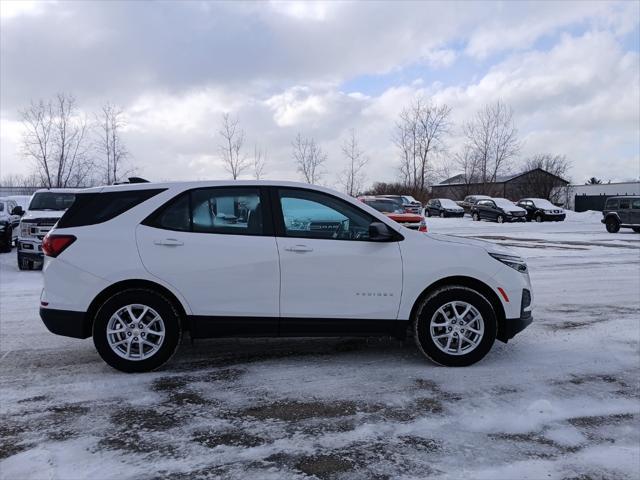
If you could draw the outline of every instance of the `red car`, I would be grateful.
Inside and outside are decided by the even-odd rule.
[[[359,197],[358,200],[379,211],[398,223],[408,228],[422,232],[427,232],[427,228],[425,219],[423,215],[415,213],[407,213],[400,207],[396,201],[386,198],[364,196],[366,197]]]

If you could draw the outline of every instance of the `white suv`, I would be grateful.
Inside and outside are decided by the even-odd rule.
[[[353,198],[322,187],[286,182],[214,181],[123,185],[88,189],[77,194],[75,202],[43,242],[45,261],[40,316],[51,332],[78,338],[92,337],[99,354],[111,367],[128,372],[152,370],[166,362],[173,354],[185,329],[192,338],[236,336],[404,336],[410,328],[421,352],[440,365],[467,366],[485,357],[497,338],[505,342],[531,323],[531,288],[525,261],[510,251],[485,242],[409,230]]]

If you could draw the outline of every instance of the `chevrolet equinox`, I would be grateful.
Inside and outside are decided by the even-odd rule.
[[[40,301],[40,316],[51,333],[78,338],[92,337],[97,350],[106,363],[125,372],[149,371],[163,365],[174,353],[185,330],[193,338],[228,337],[392,336],[403,338],[409,330],[422,354],[444,366],[467,366],[480,360],[489,352],[496,338],[506,342],[532,322],[530,281],[525,261],[509,250],[484,242],[451,236],[423,233],[404,228],[383,214],[357,200],[326,188],[289,182],[211,181],[207,182],[142,183],[93,188],[80,191],[71,207],[44,239],[44,286]]]

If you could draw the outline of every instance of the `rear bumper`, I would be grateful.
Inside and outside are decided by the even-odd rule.
[[[81,312],[64,310],[51,309],[40,307],[40,316],[43,322],[49,331],[55,334],[70,337],[84,339],[91,336],[91,326],[86,316],[86,312]]]

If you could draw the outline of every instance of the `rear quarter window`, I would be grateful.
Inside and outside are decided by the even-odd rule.
[[[163,189],[146,189],[142,190],[134,190],[113,192],[77,194],[74,202],[62,217],[58,223],[58,228],[66,228],[92,225],[102,223],[112,219],[118,216],[154,196],[165,190]]]

